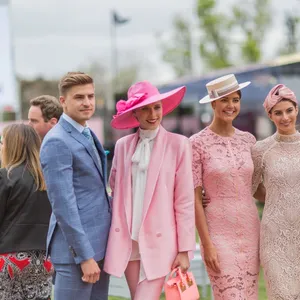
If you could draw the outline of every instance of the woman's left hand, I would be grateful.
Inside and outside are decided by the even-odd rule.
[[[186,273],[190,266],[190,260],[189,262],[188,252],[179,252],[176,257],[172,265],[172,270],[178,267],[180,267],[181,271],[184,273]]]

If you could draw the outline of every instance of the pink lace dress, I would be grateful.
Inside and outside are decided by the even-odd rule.
[[[277,133],[272,136],[262,141],[258,142],[253,148],[252,155],[255,168],[253,180],[255,190],[262,179],[266,190],[266,197],[264,210],[261,225],[260,250],[261,263],[263,267],[267,290],[268,300],[291,300],[300,299],[300,132],[294,135],[284,136]]]
[[[235,129],[235,134],[231,137],[222,137],[216,134],[207,127],[191,137],[193,153],[193,171],[195,188],[201,186],[209,197],[210,201],[205,211],[209,233],[213,243],[217,250],[221,273],[216,273],[207,267],[207,271],[210,278],[215,300],[221,299],[258,300],[259,251],[259,221],[257,209],[251,193],[252,186],[253,164],[251,157],[251,148],[255,142],[255,138],[249,133]]]

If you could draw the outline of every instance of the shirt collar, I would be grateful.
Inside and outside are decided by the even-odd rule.
[[[145,130],[141,128],[139,128],[139,136],[142,140],[143,139],[147,138],[151,140],[155,138],[159,130],[159,125],[156,129],[152,130]]]
[[[83,126],[74,120],[69,116],[67,114],[63,113],[62,117],[69,123],[77,130],[81,133],[82,133],[85,127],[88,127],[88,125],[86,122],[86,126]]]

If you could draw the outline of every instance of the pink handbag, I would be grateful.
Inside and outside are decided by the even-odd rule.
[[[187,274],[182,274],[180,268],[175,268],[171,273],[167,281],[164,286],[166,300],[196,300],[200,299],[200,297],[197,285],[194,277],[192,273],[190,272],[185,273]],[[174,277],[175,272],[176,276]]]

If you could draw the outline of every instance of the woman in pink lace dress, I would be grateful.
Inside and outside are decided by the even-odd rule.
[[[233,74],[216,79],[206,85],[209,95],[202,99],[200,103],[211,102],[214,113],[214,118],[212,124],[191,137],[193,153],[193,167],[195,194],[196,224],[200,236],[202,247],[202,253],[210,279],[215,299],[258,300],[259,249],[259,221],[257,209],[252,197],[252,186],[253,164],[251,157],[251,148],[255,143],[255,137],[249,133],[241,131],[233,127],[232,123],[239,113],[240,107],[241,89],[247,86],[249,82],[238,84]],[[211,200],[205,209],[202,205],[202,189]]]
[[[253,180],[254,191],[262,179],[266,190],[266,197],[265,204],[261,226],[260,253],[261,263],[263,267],[267,290],[268,300],[291,300],[300,299],[300,182],[300,133],[296,131],[296,121],[298,113],[298,107],[296,98],[293,92],[281,84],[274,87],[268,95],[264,103],[267,114],[276,126],[277,130],[275,134],[256,144],[252,152],[253,160],[255,168]]]

